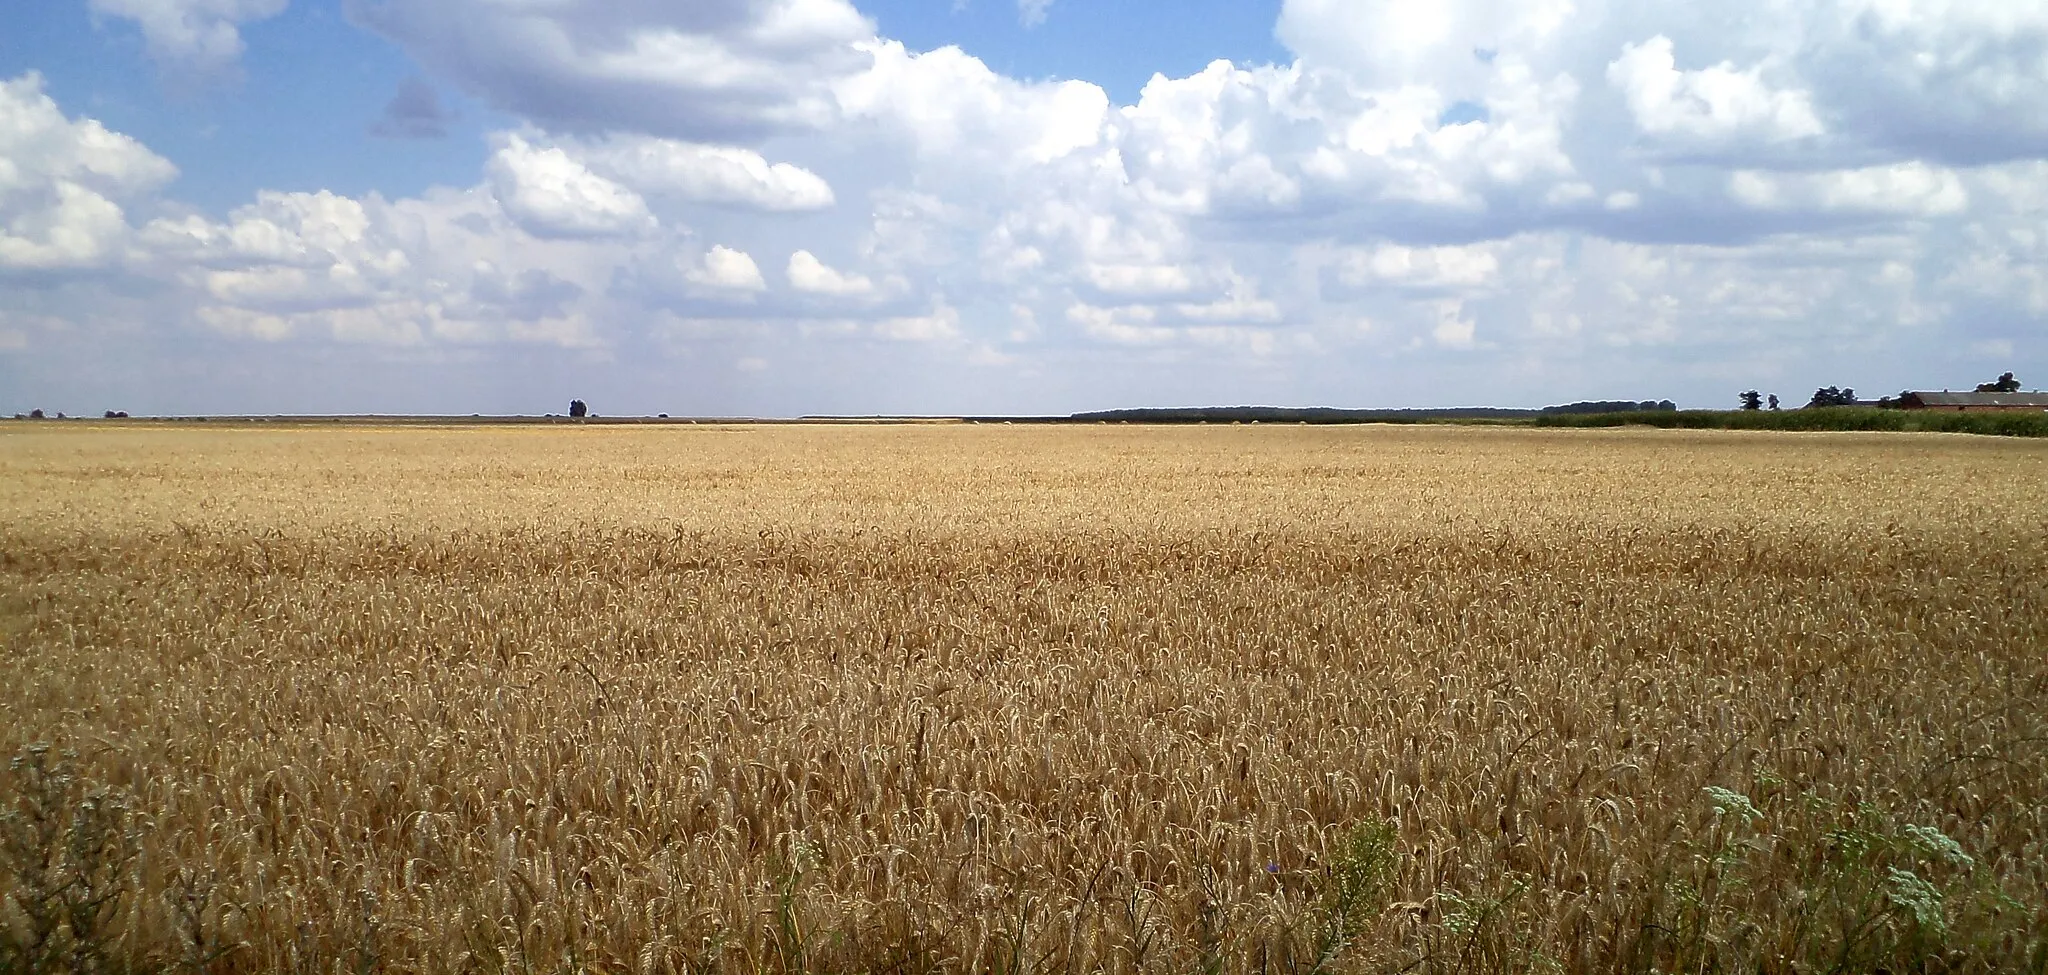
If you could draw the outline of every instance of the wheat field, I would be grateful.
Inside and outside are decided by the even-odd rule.
[[[1425,427],[828,426],[455,427],[0,424],[0,802],[0,972],[1807,972],[2048,970],[2048,443],[1954,436]]]

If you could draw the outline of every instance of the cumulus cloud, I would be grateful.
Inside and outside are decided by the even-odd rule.
[[[736,147],[708,145],[640,136],[616,135],[580,148],[580,159],[649,195],[670,195],[685,200],[773,212],[797,212],[826,209],[836,202],[830,186],[818,175],[799,166],[780,162],[771,164],[756,151]]]
[[[1763,80],[1761,66],[1741,71],[1728,61],[1702,69],[1683,71],[1677,69],[1673,41],[1659,34],[1644,43],[1628,45],[1606,71],[1608,81],[1622,91],[1638,128],[1651,137],[1671,140],[1686,147],[1723,148],[1735,140],[1749,139],[1773,143],[1820,135],[1825,130],[1814,112],[1809,92],[1773,89]]]
[[[45,270],[99,266],[114,260],[129,228],[120,201],[145,194],[176,177],[173,165],[131,138],[108,130],[96,120],[68,118],[44,91],[41,76],[32,73],[0,83],[0,269]]]
[[[837,298],[868,298],[878,291],[873,281],[865,275],[842,272],[829,267],[807,250],[798,250],[791,255],[785,272],[792,286],[799,291]]]
[[[150,57],[167,70],[205,75],[217,74],[236,65],[245,47],[237,26],[275,16],[285,10],[288,0],[90,0],[89,6],[94,14],[133,21],[140,30]]]
[[[353,252],[363,243],[371,221],[361,201],[324,190],[313,193],[259,192],[256,202],[236,209],[225,222],[215,222],[198,215],[153,220],[141,230],[141,240],[163,255],[207,266],[279,265],[297,267],[316,267],[330,264]]]
[[[136,270],[185,289],[171,294],[189,308],[193,323],[217,334],[260,340],[297,339],[398,346],[467,345],[502,342],[589,345],[597,341],[588,314],[594,292],[608,281],[621,256],[606,237],[535,238],[521,233],[488,189],[435,190],[419,198],[388,201],[374,195],[360,199],[329,193],[266,193],[217,222],[201,215],[160,217],[135,233]]]
[[[946,156],[1003,171],[1023,166],[1042,166],[1100,143],[1110,110],[1108,97],[1099,86],[1081,81],[1030,83],[1002,77],[978,59],[952,46],[918,54],[897,41],[875,41],[858,45],[871,62],[865,70],[839,78],[832,89],[839,111],[851,120],[881,123],[904,135],[919,154],[927,158]]]
[[[1437,304],[1437,321],[1430,334],[1437,345],[1452,349],[1472,349],[1476,343],[1476,322],[1464,316],[1462,303],[1455,301],[1444,301]]]
[[[758,292],[766,289],[766,282],[754,260],[747,253],[716,244],[705,254],[700,264],[687,269],[685,276],[691,283],[709,291],[728,293],[745,293]]]
[[[1581,10],[1573,0],[1452,0],[1440,3],[1392,3],[1360,5],[1349,0],[1285,0],[1275,34],[1306,61],[1347,72],[1371,86],[1382,88],[1422,85],[1460,95],[1484,86],[1489,67],[1501,59],[1521,63],[1543,52],[1570,30],[1581,29],[1591,11]]]
[[[657,222],[637,192],[593,172],[561,148],[534,146],[520,135],[509,135],[487,165],[493,191],[504,210],[526,231],[540,237],[590,238],[632,236],[652,230]]]
[[[1580,88],[1569,75],[1539,76],[1523,63],[1501,62],[1487,77],[1482,94],[1488,117],[1461,124],[1443,124],[1452,100],[1444,91],[1419,85],[1375,89],[1355,77],[1307,66],[1244,69],[1222,61],[1187,79],[1154,78],[1138,103],[1121,112],[1128,127],[1120,156],[1134,188],[1155,206],[1193,215],[1241,216],[1358,213],[1368,222],[1466,221],[1499,204],[1518,209],[1539,206],[1553,187],[1575,175],[1576,166],[1564,150],[1564,122]]]

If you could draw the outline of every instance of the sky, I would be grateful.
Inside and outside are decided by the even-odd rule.
[[[1182,405],[1539,406],[1588,399],[1662,399],[1723,409],[1752,387],[1800,404],[1819,386],[1852,386],[1865,396],[1973,385],[2012,370],[2032,389],[2048,378],[2048,5],[2000,0],[1176,0],[0,0],[0,414],[547,413],[582,398],[600,415],[1025,414]]]

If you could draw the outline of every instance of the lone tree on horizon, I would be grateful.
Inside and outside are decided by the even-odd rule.
[[[1763,398],[1760,392],[1752,389],[1739,394],[1742,410],[1761,410]]]
[[[571,401],[569,409],[569,416],[573,418],[581,418],[586,417],[588,412],[586,403],[579,399]]]

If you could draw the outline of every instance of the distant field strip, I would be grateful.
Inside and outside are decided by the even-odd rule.
[[[1192,972],[2048,970],[2048,442],[1944,435],[1441,427],[824,426],[157,428],[22,426],[0,429],[0,717],[0,971]]]

